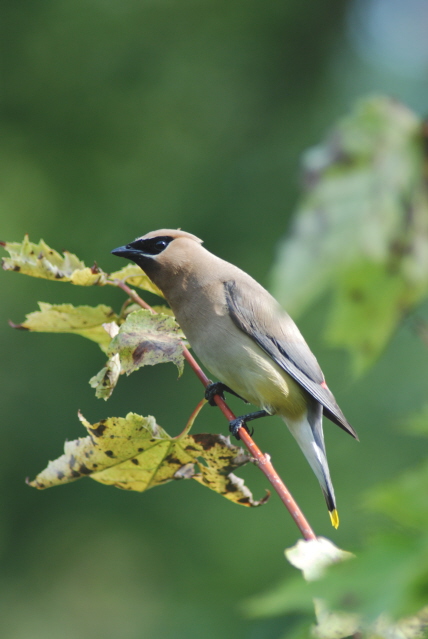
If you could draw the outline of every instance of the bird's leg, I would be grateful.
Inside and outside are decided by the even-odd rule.
[[[240,439],[238,432],[241,427],[243,427],[249,432],[247,425],[247,422],[264,417],[271,414],[264,410],[262,410],[240,416],[229,422],[229,429],[232,435],[238,440]]]
[[[220,382],[216,382],[214,383],[210,383],[205,389],[205,398],[211,406],[216,406],[214,399],[214,395],[219,395],[223,400],[225,399],[223,393],[227,392],[234,395],[246,403],[248,403],[246,400],[236,393],[228,386]]]

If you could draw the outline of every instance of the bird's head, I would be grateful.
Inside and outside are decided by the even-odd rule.
[[[191,234],[181,230],[163,229],[152,231],[138,238],[126,245],[117,248],[111,251],[112,254],[129,259],[139,266],[157,283],[168,278],[188,269],[193,262],[196,255],[201,248],[202,240]]]

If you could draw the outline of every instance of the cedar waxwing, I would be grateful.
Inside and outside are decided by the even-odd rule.
[[[173,311],[180,326],[201,361],[222,383],[208,387],[207,398],[226,390],[263,409],[240,418],[231,423],[231,430],[234,435],[243,423],[262,416],[276,414],[281,416],[299,445],[318,479],[327,504],[333,526],[337,528],[339,521],[334,493],[326,456],[322,420],[323,414],[358,440],[357,434],[346,419],[327,386],[321,368],[292,319],[266,290],[245,272],[207,251],[202,245],[202,241],[193,235],[180,230],[164,229],[148,233],[127,245],[113,250],[113,254],[130,259],[143,269],[164,294]]]

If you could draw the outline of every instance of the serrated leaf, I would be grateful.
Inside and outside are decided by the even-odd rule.
[[[22,243],[1,243],[9,253],[11,257],[2,259],[2,266],[4,270],[11,270],[35,277],[52,280],[68,282],[81,286],[104,285],[107,281],[107,274],[95,266],[91,268],[85,266],[84,262],[80,260],[74,254],[64,251],[62,256],[56,251],[51,248],[42,240],[37,244],[30,242],[27,234]]]
[[[359,103],[353,112],[338,125],[321,145],[309,151],[304,158],[304,173],[306,193],[297,212],[291,232],[283,243],[273,274],[273,291],[292,315],[299,315],[324,292],[332,290],[332,311],[327,321],[326,334],[328,343],[346,348],[350,352],[356,372],[361,372],[379,356],[404,314],[428,294],[428,194],[424,171],[422,122],[416,115],[398,102],[382,97],[375,97]]]
[[[141,268],[134,264],[128,264],[128,265],[119,270],[114,272],[109,275],[110,279],[115,280],[115,279],[124,281],[129,284],[155,294],[163,298],[164,296],[160,289],[155,285]]]
[[[123,489],[141,492],[173,480],[192,478],[233,502],[247,506],[257,506],[266,501],[256,502],[242,480],[234,476],[233,471],[251,460],[239,447],[232,445],[228,439],[220,435],[204,434],[171,438],[155,421],[152,416],[144,417],[130,412],[125,418],[109,418],[92,425],[79,414],[79,418],[89,433],[87,437],[65,443],[65,454],[53,461],[29,484],[35,488],[42,489],[71,482],[86,475],[97,481]]]
[[[181,376],[184,366],[183,347],[182,342],[183,336],[178,325],[173,317],[160,314],[153,315],[150,311],[141,309],[130,314],[120,328],[118,335],[112,341],[108,351],[109,355],[119,354],[122,370],[128,375],[142,366],[162,363],[172,361],[177,367]]]
[[[80,335],[89,339],[97,343],[105,353],[111,341],[111,338],[102,325],[108,322],[116,321],[117,317],[113,310],[109,307],[104,305],[99,305],[95,307],[87,306],[75,306],[68,304],[53,305],[48,303],[39,302],[40,311],[36,311],[31,313],[26,316],[26,320],[20,325],[14,325],[15,328],[21,328],[36,332],[72,333]]]

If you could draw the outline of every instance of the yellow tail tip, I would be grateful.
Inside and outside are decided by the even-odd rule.
[[[331,522],[334,528],[337,529],[339,526],[339,517],[338,512],[335,508],[333,511],[329,511]]]

